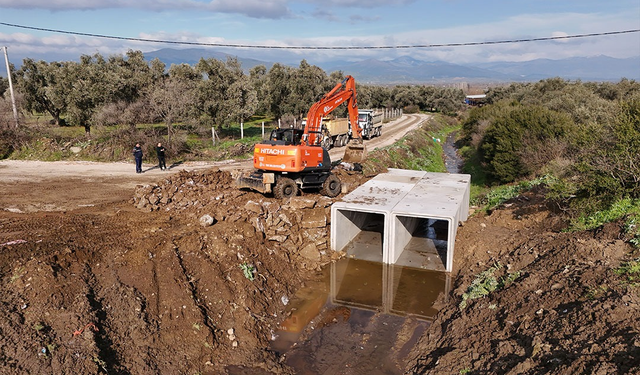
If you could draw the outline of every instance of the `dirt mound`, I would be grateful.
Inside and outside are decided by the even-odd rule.
[[[631,254],[631,247],[622,240],[621,227],[612,223],[597,231],[570,233],[562,233],[563,218],[550,211],[540,195],[529,193],[491,213],[471,218],[458,232],[456,243],[456,267],[458,274],[452,301],[444,305],[429,330],[414,349],[415,360],[410,365],[410,371],[417,374],[449,374],[453,373],[492,374],[624,374],[640,372],[640,346],[638,318],[640,311],[640,299],[637,287],[628,286],[615,271]],[[499,285],[498,289],[481,298],[465,300],[466,307],[461,307],[463,296],[475,280],[476,285]]]
[[[129,204],[108,204],[66,212],[26,214],[3,212],[0,224],[2,228],[1,276],[6,286],[0,293],[0,304],[6,313],[0,319],[3,344],[0,350],[0,373],[188,373],[219,374],[234,366],[262,369],[271,373],[290,373],[267,348],[278,325],[284,318],[285,303],[313,272],[340,255],[328,252],[328,227],[332,200],[315,194],[279,201],[254,192],[235,189],[230,173],[213,169],[200,172],[183,172],[170,176],[156,184],[139,186]]]

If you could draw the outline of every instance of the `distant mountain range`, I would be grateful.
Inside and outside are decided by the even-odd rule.
[[[308,62],[322,68],[328,73],[335,71],[342,71],[357,78],[358,82],[374,84],[481,82],[537,81],[545,78],[558,77],[571,80],[596,81],[617,81],[623,78],[640,80],[640,56],[623,59],[612,58],[607,56],[580,57],[557,60],[541,59],[522,62],[481,62],[474,64],[457,64],[441,61],[422,61],[406,55],[392,60],[369,59],[356,62],[336,61],[320,63]],[[163,49],[145,53],[145,57],[150,60],[156,57],[168,65],[181,63],[194,64],[202,57],[226,60],[228,54],[205,49]],[[237,56],[244,70],[248,70],[258,65],[264,65],[268,69],[275,63]]]
[[[307,63],[319,66],[329,74],[334,71],[340,71],[353,76],[361,83],[388,85],[398,84],[447,83],[465,82],[470,83],[494,83],[518,81],[536,81],[547,78],[556,77],[573,80],[592,81],[617,81],[623,78],[640,80],[640,56],[623,59],[614,58],[606,56],[580,57],[556,60],[542,59],[520,62],[480,62],[472,64],[458,64],[441,61],[425,61],[416,59],[410,56],[404,56],[391,60],[370,59],[354,62],[336,60],[327,62],[315,62],[309,59]],[[198,48],[186,49],[176,49],[167,48],[144,53],[145,58],[149,60],[157,58],[167,65],[184,63],[194,65],[202,58],[216,58],[224,61],[231,55],[211,49]],[[269,70],[275,62],[260,60],[236,55],[245,71],[262,64]],[[60,55],[29,56],[35,60],[56,61],[71,60]],[[19,68],[23,57],[13,55],[12,61]],[[299,62],[292,63],[288,61],[280,63],[292,66],[298,66]],[[6,69],[0,69],[0,75],[6,77]],[[79,56],[74,59],[79,60]]]

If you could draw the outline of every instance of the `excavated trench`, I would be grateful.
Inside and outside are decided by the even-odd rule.
[[[444,272],[385,264],[381,263],[382,252],[379,238],[383,235],[381,221],[372,213],[367,229],[351,241],[347,248],[363,248],[372,256],[365,260],[350,258],[342,259],[323,268],[317,279],[299,291],[291,301],[287,319],[282,323],[271,344],[271,349],[280,355],[283,361],[301,375],[340,374],[370,375],[375,374],[401,374],[407,361],[407,355],[418,339],[427,328],[438,310],[434,303],[440,294],[448,295],[451,288],[451,276]],[[445,164],[449,173],[459,173],[462,163],[454,144],[455,133],[451,133],[443,145]],[[424,222],[424,237],[432,237],[437,240],[437,235],[431,222]],[[248,374],[228,369],[229,373],[237,375]]]

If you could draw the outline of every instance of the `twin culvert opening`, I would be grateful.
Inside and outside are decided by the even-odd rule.
[[[469,201],[470,175],[466,175],[390,169],[389,173],[381,174],[364,184],[332,206],[331,246],[334,251],[345,251],[349,257],[368,261],[447,272],[452,272],[455,240],[458,225],[468,218]]]

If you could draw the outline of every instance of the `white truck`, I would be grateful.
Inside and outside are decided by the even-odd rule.
[[[363,138],[368,139],[382,135],[383,113],[368,109],[358,109],[358,125],[362,130],[362,134]]]

